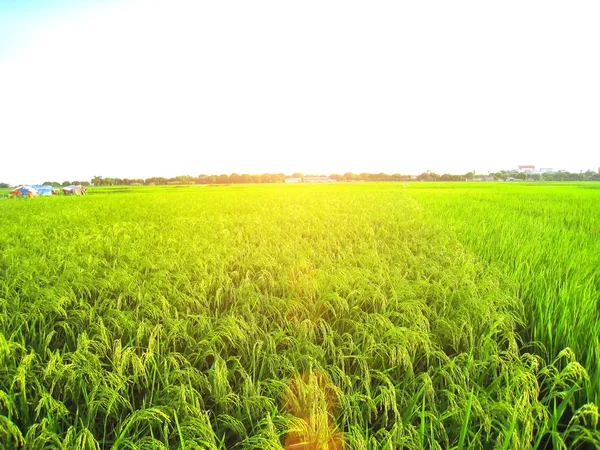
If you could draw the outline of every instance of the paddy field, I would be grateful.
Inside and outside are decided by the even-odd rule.
[[[1,200],[0,209],[0,448],[131,449],[482,449],[600,448],[599,412],[600,398],[600,184],[420,183],[317,184],[107,188],[90,189],[88,196]]]

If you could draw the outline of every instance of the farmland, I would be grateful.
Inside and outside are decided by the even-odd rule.
[[[566,347],[570,347],[589,371],[591,376],[585,396],[587,401],[600,405],[600,321],[598,315],[600,296],[600,215],[597,210],[600,198],[600,185],[557,185],[504,186],[500,189],[483,185],[468,189],[444,189],[434,185],[412,192],[429,210],[453,229],[459,239],[485,261],[498,267],[517,282],[519,287],[518,296],[524,300],[528,326],[524,335],[544,347],[541,351],[553,358]]]
[[[428,184],[366,184],[174,187],[91,190],[89,195],[0,201],[0,444],[7,448],[163,448],[248,449],[593,448],[600,445],[598,415],[600,370],[598,305],[600,249],[599,185]]]

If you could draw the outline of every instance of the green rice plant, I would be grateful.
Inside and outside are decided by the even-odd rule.
[[[320,422],[335,430],[336,442],[350,449],[493,448],[519,449],[598,445],[597,419],[595,350],[582,333],[574,338],[567,330],[571,314],[587,326],[592,324],[591,309],[574,301],[577,294],[588,300],[595,295],[595,273],[591,265],[574,264],[596,237],[582,219],[593,212],[587,200],[575,204],[577,218],[546,219],[570,264],[550,264],[536,245],[521,245],[518,224],[537,237],[532,209],[541,204],[498,190],[480,193],[461,203],[459,189],[451,196],[423,187],[407,189],[391,184],[313,186],[233,186],[216,189],[167,189],[155,188],[99,192],[82,198],[58,197],[32,202],[2,202],[0,213],[11,224],[0,231],[0,415],[15,426],[0,439],[26,448],[281,449],[294,439],[319,436]],[[286,405],[286,395],[305,377],[302,397],[311,415]],[[492,199],[505,201],[512,225],[485,205]],[[468,217],[486,217],[494,223],[478,230]],[[325,391],[334,393],[336,408],[328,411]],[[503,237],[488,254],[484,244],[495,236]],[[554,300],[534,301],[538,294],[558,293]],[[543,202],[542,211],[557,212]]]
[[[502,185],[495,184],[486,186],[469,185],[446,187],[432,185],[410,190],[411,197],[415,198],[433,214],[454,230],[456,236],[484,260],[498,268],[515,281],[518,296],[523,299],[527,323],[522,333],[527,341],[533,341],[541,355],[553,359],[565,348],[569,347],[590,374],[585,395],[578,394],[576,403],[580,406],[587,402],[599,404],[600,361],[599,356],[600,322],[597,318],[598,298],[600,294],[599,274],[600,220],[596,208],[600,193],[596,185]]]

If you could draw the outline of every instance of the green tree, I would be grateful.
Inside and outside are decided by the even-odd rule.
[[[217,177],[216,178],[215,182],[218,184],[226,184],[230,182],[230,178],[229,175],[225,174],[222,174]]]
[[[232,183],[236,183],[236,184],[244,182],[243,181],[242,176],[236,173],[232,173],[229,177],[229,182]]]

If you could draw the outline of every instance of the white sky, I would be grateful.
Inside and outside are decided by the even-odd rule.
[[[231,173],[298,172],[309,173],[379,172],[394,173],[493,171],[525,164],[577,171],[600,167],[600,3],[596,1],[378,1],[278,0],[268,1],[132,0],[65,6],[36,15],[35,3],[19,18],[10,18],[14,30],[0,47],[0,182],[21,183],[90,179],[94,175],[117,177],[142,177]]]

